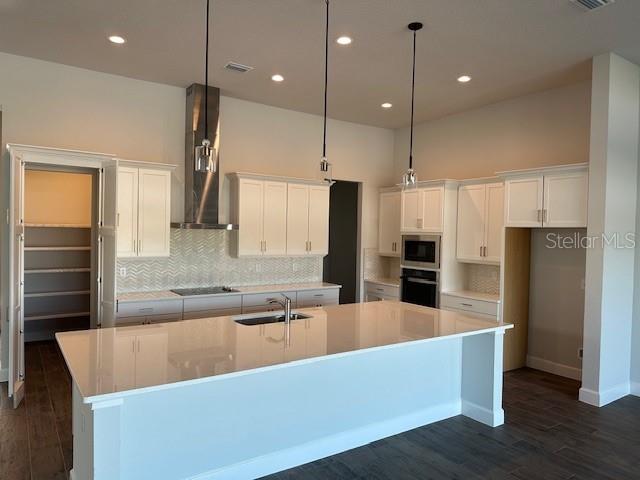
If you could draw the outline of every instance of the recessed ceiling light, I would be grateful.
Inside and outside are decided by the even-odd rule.
[[[463,76],[458,77],[457,81],[461,83],[466,83],[470,82],[472,78],[470,76],[466,75],[461,75]]]
[[[386,102],[381,104],[381,107],[385,109],[389,109],[393,106],[392,103]]]
[[[271,77],[271,79],[275,82],[280,82],[284,81],[284,77],[283,76],[279,74],[276,74]]]
[[[350,37],[346,36],[340,36],[336,41],[338,44],[343,45],[348,45],[352,43],[352,39]]]
[[[108,37],[109,41],[116,44],[122,44],[126,43],[126,42],[125,38],[122,37],[117,35],[113,35]]]

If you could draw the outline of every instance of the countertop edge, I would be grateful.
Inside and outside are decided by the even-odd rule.
[[[180,381],[159,385],[105,394],[86,397],[80,392],[83,404],[93,404],[105,402],[109,402],[128,397],[152,392],[185,387],[198,384],[224,380],[278,369],[291,367],[355,355],[360,355],[372,352],[412,345],[430,343],[501,331],[504,333],[506,330],[514,328],[514,324],[503,324],[470,332],[463,332],[439,337],[416,340],[372,347],[344,352],[297,360],[234,372],[206,377]]]

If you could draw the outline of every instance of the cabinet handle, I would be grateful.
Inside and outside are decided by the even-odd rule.
[[[117,213],[116,220],[116,227],[119,227],[120,213]]]
[[[542,211],[543,210],[539,209],[537,211],[537,221],[540,222],[542,221]]]
[[[542,218],[543,223],[546,223],[547,221],[547,209],[543,209],[542,212],[543,220]]]
[[[134,238],[132,241],[132,249],[133,253],[136,253],[137,254],[136,244],[136,240]]]
[[[138,253],[142,253],[142,240],[138,240]]]
[[[469,307],[471,307],[474,305],[467,303],[461,303],[461,305]]]
[[[312,241],[309,241],[309,252],[313,251],[312,250]]]
[[[484,256],[483,255],[483,248],[484,247],[480,246],[480,257]]]

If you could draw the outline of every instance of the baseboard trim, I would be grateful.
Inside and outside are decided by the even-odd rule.
[[[495,411],[490,410],[480,406],[471,402],[463,401],[462,404],[462,414],[484,424],[492,427],[496,427],[504,424],[504,410],[501,408]]]
[[[601,407],[613,402],[630,394],[631,392],[631,387],[630,383],[624,383],[606,390],[598,391],[585,388],[581,388],[579,394],[579,400],[583,402],[597,407]]]
[[[73,468],[72,468],[69,473],[69,480],[76,480],[75,474]]]
[[[577,368],[554,362],[538,357],[527,355],[526,362],[527,367],[547,372],[553,374],[576,380],[581,380],[582,376],[582,369]]]
[[[8,369],[6,368],[2,368],[4,369],[0,369],[0,382],[7,382],[8,380]]]
[[[635,396],[639,396],[640,398],[640,382],[631,382],[630,389],[630,393]]]
[[[311,442],[248,460],[243,462],[194,475],[188,480],[219,480],[254,479],[291,468],[352,449],[397,434],[461,414],[461,403],[457,402],[429,408],[409,415],[384,421],[353,430],[333,435]]]

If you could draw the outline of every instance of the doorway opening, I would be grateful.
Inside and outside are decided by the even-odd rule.
[[[24,181],[24,245],[23,250],[24,274],[24,342],[47,340],[53,340],[56,332],[83,329],[95,327],[98,307],[95,281],[98,258],[96,254],[97,230],[97,175],[95,171],[80,168],[62,167],[53,169],[49,166],[30,165],[25,168]]]
[[[360,235],[361,183],[337,180],[330,190],[329,229],[329,254],[324,258],[323,273],[323,281],[342,285],[340,292],[340,304],[351,303],[356,303],[360,297]]]

